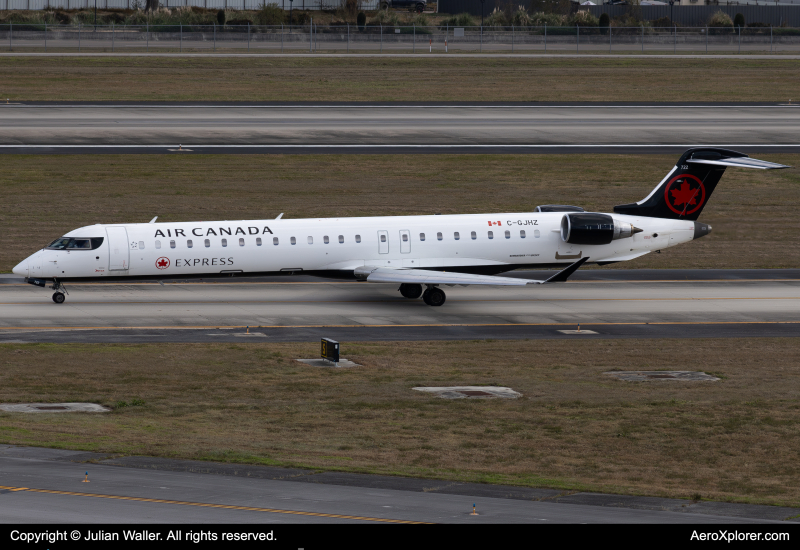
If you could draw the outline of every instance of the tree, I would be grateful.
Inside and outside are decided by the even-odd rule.
[[[145,7],[145,11],[148,12],[155,12],[159,7],[159,0],[146,0]]]
[[[734,27],[740,27],[740,28],[745,26],[745,19],[743,14],[741,13],[737,13],[734,18],[733,23]]]

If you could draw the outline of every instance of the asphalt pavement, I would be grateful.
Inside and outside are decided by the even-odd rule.
[[[148,153],[171,154],[224,153],[254,154],[277,153],[588,153],[677,153],[696,145],[740,148],[749,154],[800,151],[797,129],[800,122],[800,105],[790,104],[790,98],[770,104],[533,104],[357,104],[247,104],[176,103],[172,104],[48,103],[0,103],[0,153]]]
[[[324,337],[355,341],[509,338],[663,338],[800,336],[800,270],[677,270],[588,270],[571,282],[530,287],[445,287],[447,302],[441,307],[429,307],[420,300],[404,300],[397,291],[397,285],[324,280],[300,276],[273,277],[254,282],[197,282],[66,285],[69,293],[64,305],[51,302],[51,291],[19,282],[0,285],[0,342],[110,342],[311,341]],[[517,277],[542,278],[542,272],[514,272]],[[579,328],[583,331],[577,334],[559,332]]]
[[[540,524],[553,523],[639,523],[706,524],[782,522],[800,515],[800,509],[649,497],[640,497],[463,483],[433,479],[421,479],[177,460],[146,457],[110,457],[103,454],[27,447],[0,446],[0,522],[9,523],[271,523],[454,523],[465,524],[510,523]],[[471,515],[475,503],[478,515]]]

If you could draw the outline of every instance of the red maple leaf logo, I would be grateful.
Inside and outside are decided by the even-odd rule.
[[[161,257],[156,260],[156,267],[159,269],[165,269],[169,267],[170,265],[170,261],[169,259],[165,257]]]
[[[706,198],[706,194],[704,186],[702,182],[698,177],[691,174],[680,174],[670,180],[665,188],[665,193],[664,198],[669,209],[681,216],[688,216],[701,209]]]
[[[685,205],[696,205],[696,197],[700,189],[699,187],[692,189],[688,183],[685,181],[681,184],[680,189],[672,189],[671,193],[674,199],[674,206]]]

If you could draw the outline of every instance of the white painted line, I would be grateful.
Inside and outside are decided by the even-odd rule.
[[[299,109],[456,109],[755,109],[781,109],[787,107],[800,107],[800,103],[796,104],[750,105],[652,105],[648,104],[636,105],[606,105],[602,104],[592,105],[579,104],[575,105],[444,105],[401,105],[381,104],[359,105],[309,105],[297,104],[279,105],[184,105],[102,104],[49,104],[45,105],[37,104],[14,103],[10,104],[0,104],[0,108],[5,105],[20,107],[44,109],[59,108],[83,108],[166,109]]]

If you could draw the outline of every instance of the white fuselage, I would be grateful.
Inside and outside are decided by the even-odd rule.
[[[518,267],[560,264],[567,265],[582,257],[589,257],[591,262],[612,262],[629,260],[647,253],[692,240],[694,235],[693,221],[641,217],[613,214],[614,218],[640,228],[643,232],[602,245],[573,245],[563,241],[560,230],[563,213],[534,213],[442,215],[350,218],[287,219],[129,224],[99,224],[75,229],[64,237],[102,238],[103,242],[95,250],[42,249],[16,266],[13,272],[31,278],[156,277],[209,276],[232,273],[244,274],[295,271],[340,271],[344,274],[364,265],[403,268],[436,268],[455,271],[482,268],[500,272]]]

